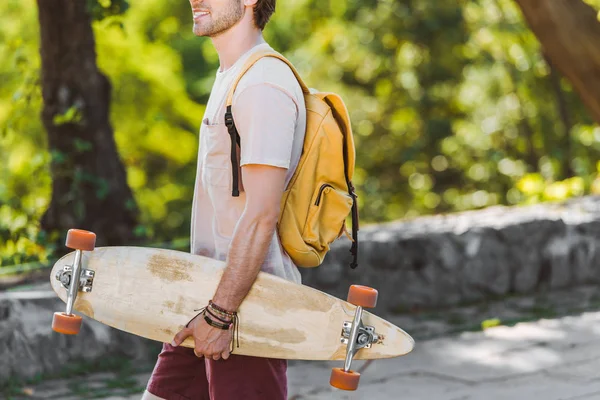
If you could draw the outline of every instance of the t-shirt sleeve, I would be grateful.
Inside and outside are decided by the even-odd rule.
[[[241,147],[240,166],[251,164],[265,164],[288,169],[290,165],[294,135],[298,116],[298,105],[290,93],[282,87],[268,83],[261,83],[246,87],[233,98],[232,112],[236,127],[240,136]]]

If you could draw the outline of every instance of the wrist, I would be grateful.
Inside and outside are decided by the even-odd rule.
[[[224,330],[228,330],[231,325],[236,323],[237,313],[229,311],[221,307],[209,300],[209,304],[205,308],[203,314],[203,318],[210,326]]]

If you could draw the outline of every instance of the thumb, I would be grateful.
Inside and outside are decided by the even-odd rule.
[[[174,338],[171,343],[172,346],[176,347],[180,345],[186,338],[193,335],[193,330],[190,328],[184,328],[176,334]]]

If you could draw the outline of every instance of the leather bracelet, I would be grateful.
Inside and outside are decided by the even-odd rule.
[[[214,321],[208,317],[205,313],[204,316],[203,316],[205,320],[210,326],[223,330],[229,330],[229,326],[232,324],[220,324]]]

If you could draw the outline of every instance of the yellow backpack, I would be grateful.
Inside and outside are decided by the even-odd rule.
[[[231,139],[231,156],[233,180],[233,196],[239,196],[237,153],[235,143],[240,144],[240,140],[233,118],[231,108],[234,91],[243,75],[260,59],[267,56],[277,58],[287,63],[294,73],[303,90],[306,109],[306,129],[302,153],[297,167],[282,197],[277,229],[283,248],[298,267],[315,267],[321,264],[332,243],[345,232],[353,243],[350,250],[353,256],[350,268],[356,268],[357,264],[358,236],[358,208],[355,191],[351,181],[353,177],[355,162],[355,150],[349,114],[341,98],[333,93],[326,93],[308,89],[292,64],[279,53],[265,51],[253,54],[246,63],[231,88],[227,98],[225,120]],[[352,237],[348,236],[345,220],[352,213]]]

